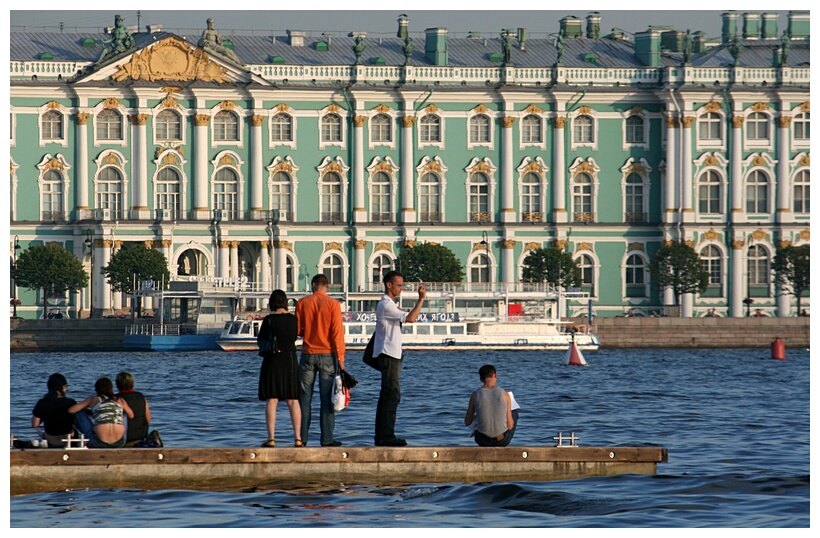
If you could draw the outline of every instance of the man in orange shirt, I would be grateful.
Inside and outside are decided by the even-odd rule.
[[[343,323],[340,304],[326,294],[330,284],[324,274],[318,274],[312,278],[312,294],[299,300],[296,307],[296,314],[298,325],[298,335],[303,337],[300,365],[301,387],[300,404],[302,416],[301,421],[301,440],[307,444],[311,418],[311,403],[316,375],[319,372],[321,446],[341,446],[342,443],[334,439],[335,415],[331,400],[332,390],[337,362],[340,369],[344,369],[344,359],[345,351]]]

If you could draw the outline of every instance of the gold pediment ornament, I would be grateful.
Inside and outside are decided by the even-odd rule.
[[[103,164],[109,165],[120,166],[120,161],[118,157],[113,153],[109,153],[103,160]]]
[[[643,108],[637,105],[635,105],[628,111],[628,115],[632,116],[637,115],[638,115],[644,112]]]
[[[222,110],[233,110],[237,108],[237,106],[235,102],[228,100],[219,103],[218,107]]]
[[[272,175],[280,172],[285,172],[289,174],[293,174],[293,168],[290,163],[286,161],[282,161],[273,168]]]
[[[587,115],[592,113],[592,111],[591,107],[587,106],[583,106],[578,109],[578,114],[581,115]]]
[[[594,168],[589,162],[585,161],[581,163],[580,163],[576,169],[575,172],[576,174],[585,172],[588,173],[594,173]]]
[[[128,78],[135,80],[146,80],[152,82],[158,80],[180,80],[187,81],[198,80],[221,83],[230,81],[227,75],[227,69],[212,61],[207,53],[202,49],[192,47],[185,41],[173,36],[161,40],[149,47],[131,56],[128,62],[119,65],[118,70],[111,78],[116,81],[122,81]]]
[[[475,166],[472,171],[472,173],[476,173],[480,172],[485,173],[490,173],[491,171],[490,166],[483,162],[478,162]]]
[[[342,251],[343,249],[342,245],[340,243],[336,242],[328,242],[325,247],[324,252],[326,252],[330,250],[337,250]]]
[[[542,247],[541,246],[540,244],[536,242],[529,242],[527,243],[526,243],[523,249],[524,252],[532,250],[536,250]]]
[[[225,156],[221,157],[218,163],[218,166],[234,166],[236,165],[236,161],[233,156],[229,155],[223,155]]]
[[[714,155],[710,155],[705,158],[704,163],[705,166],[718,166],[719,162],[716,156]]]
[[[555,117],[557,118],[553,118],[553,124],[554,128],[560,129],[565,128],[567,120],[567,118],[565,117]]]
[[[627,248],[627,252],[635,251],[636,250],[640,251],[644,251],[644,246],[642,243],[634,242],[629,244]]]
[[[327,112],[332,113],[337,113],[340,111],[340,107],[336,104],[335,103],[331,103],[327,108]]]
[[[811,111],[810,110],[810,101],[806,101],[800,105],[800,109],[805,112]]]
[[[752,111],[756,112],[760,112],[767,111],[771,108],[769,106],[762,102],[756,102],[752,107]]]
[[[103,107],[107,109],[115,109],[120,107],[121,105],[119,100],[115,98],[111,97],[113,98],[106,98],[103,102]]]
[[[588,242],[582,242],[578,244],[576,248],[576,252],[579,251],[587,251],[594,252],[594,248],[592,244]]]
[[[381,104],[376,107],[373,110],[380,113],[388,113],[392,110],[385,104]]]
[[[480,104],[472,110],[476,113],[485,113],[489,111],[488,106],[487,108],[484,104]]]
[[[392,244],[387,242],[378,242],[374,247],[374,252],[379,251],[385,251],[392,252]]]
[[[720,103],[716,102],[715,100],[704,105],[703,109],[709,112],[718,112],[721,108],[721,107]]]
[[[719,240],[720,235],[713,229],[715,228],[711,228],[711,229],[703,234],[702,239],[705,241],[715,241]]]
[[[752,161],[752,165],[755,166],[766,166],[766,162],[765,158],[761,155],[757,155]]]
[[[531,161],[524,169],[523,173],[533,172],[538,174],[542,174],[544,169],[539,162],[535,161]]]
[[[343,174],[343,169],[341,165],[337,162],[330,162],[326,167],[324,170],[325,173],[331,172],[335,172],[341,174]]]
[[[425,172],[434,172],[441,173],[441,167],[438,163],[434,161],[429,161],[425,166],[423,170]]]
[[[56,158],[52,158],[43,168],[44,171],[49,171],[54,170],[62,172],[64,171],[64,167],[60,160]]]
[[[474,244],[471,250],[471,253],[474,252],[481,250],[488,251],[490,250],[489,245],[486,243],[478,243]]]
[[[383,160],[376,165],[374,172],[385,172],[392,176],[395,169],[391,165],[388,161]]]
[[[440,110],[435,104],[431,104],[425,108],[425,111],[429,113],[436,113],[440,111]]]
[[[47,109],[52,110],[56,109],[60,109],[61,107],[60,103],[56,102],[58,101],[50,101],[45,105]]]
[[[751,240],[761,241],[766,239],[766,235],[765,231],[760,228],[759,228],[753,232],[750,236]]]
[[[178,157],[174,154],[170,153],[163,158],[161,165],[165,166],[168,165],[174,165],[178,166],[180,165]]]
[[[544,112],[544,110],[534,104],[530,104],[525,110],[524,108],[524,112],[531,114],[540,114]]]
[[[275,107],[275,110],[279,112],[287,112],[292,108],[288,105],[284,103],[281,103]]]
[[[646,169],[642,164],[638,163],[633,163],[629,168],[627,172],[630,173],[644,174],[646,173]]]
[[[180,107],[178,102],[172,95],[168,95],[163,99],[161,103],[162,107],[167,108],[173,108],[175,109]]]
[[[808,241],[810,240],[810,230],[811,229],[807,228],[805,229],[799,233],[798,238],[799,240],[803,240]]]
[[[801,166],[805,166],[806,167],[810,166],[810,156],[811,155],[807,154],[803,156],[802,156],[798,164]]]

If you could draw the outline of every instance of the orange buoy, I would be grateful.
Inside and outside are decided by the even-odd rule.
[[[777,360],[784,360],[787,358],[785,352],[785,344],[783,340],[778,336],[771,342],[771,358]]]

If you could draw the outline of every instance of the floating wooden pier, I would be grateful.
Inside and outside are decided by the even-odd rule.
[[[209,489],[256,488],[262,490],[303,489],[307,487],[338,487],[342,485],[397,485],[418,483],[548,481],[620,474],[655,474],[657,463],[668,462],[667,448],[654,447],[514,447],[494,448],[446,447],[411,447],[199,448],[117,449],[23,449],[10,451],[10,493],[14,495],[85,488],[134,488],[144,490],[173,489]]]

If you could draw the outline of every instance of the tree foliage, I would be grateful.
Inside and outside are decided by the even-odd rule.
[[[573,259],[570,253],[556,247],[542,247],[529,252],[523,263],[522,278],[523,282],[549,282],[564,288],[581,286],[582,282],[581,270]]]
[[[167,266],[167,259],[160,251],[149,249],[142,244],[132,244],[121,249],[112,256],[109,264],[101,268],[101,272],[106,276],[114,291],[130,293],[134,291],[135,282],[138,287],[140,281],[151,279],[158,283],[164,282],[166,288],[170,279],[170,273]]]
[[[690,293],[704,293],[709,283],[709,272],[703,268],[702,262],[694,248],[682,242],[671,241],[661,247],[650,261],[650,274],[654,285],[661,289],[671,286],[675,296],[675,305],[680,305],[680,295]]]
[[[405,281],[412,282],[462,282],[464,277],[464,270],[461,263],[450,249],[442,245],[430,243],[421,243],[411,247],[406,247],[402,249],[396,261],[395,268],[404,275]]]
[[[11,272],[16,284],[23,287],[35,291],[43,288],[44,300],[43,304],[47,306],[47,298],[70,291],[78,291],[88,286],[89,280],[89,275],[84,269],[81,261],[61,246],[54,244],[32,246],[21,252],[17,259],[16,267],[12,267]]]
[[[806,244],[799,246],[787,246],[777,250],[773,264],[776,281],[780,284],[782,293],[793,295],[797,298],[797,305],[798,313],[802,312],[802,305],[801,298],[804,292],[810,289],[810,245]]]

